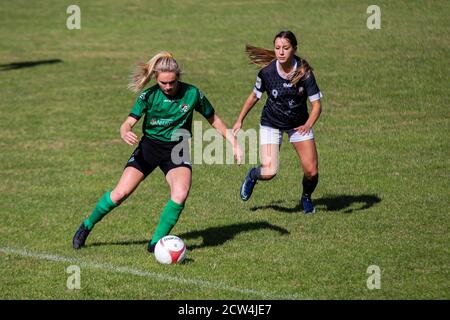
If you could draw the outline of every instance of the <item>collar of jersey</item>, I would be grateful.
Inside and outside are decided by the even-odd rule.
[[[281,71],[281,67],[279,62],[280,61],[276,60],[276,67],[278,75],[282,78],[286,80],[290,80],[289,79],[282,75]],[[295,63],[294,66],[293,70],[296,70],[297,66],[297,60],[294,58]]]

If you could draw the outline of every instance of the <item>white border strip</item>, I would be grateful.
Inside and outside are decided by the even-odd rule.
[[[225,284],[195,279],[188,279],[170,276],[160,273],[145,271],[124,266],[116,266],[116,265],[82,261],[82,259],[70,257],[65,257],[52,254],[32,252],[25,249],[18,249],[6,247],[0,247],[0,252],[6,254],[55,262],[74,263],[82,267],[108,271],[155,279],[161,281],[165,281],[198,286],[210,289],[222,290],[245,294],[253,295],[263,297],[269,299],[282,299],[297,300],[302,298],[295,295],[281,295],[274,293],[234,287]]]

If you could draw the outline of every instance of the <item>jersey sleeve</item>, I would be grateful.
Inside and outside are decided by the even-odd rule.
[[[304,80],[304,85],[309,101],[312,102],[318,100],[323,97],[322,93],[321,93],[316,81],[314,74],[311,72],[309,76]]]
[[[198,101],[195,107],[195,110],[201,114],[207,119],[214,115],[215,111],[213,107],[209,101],[203,93],[199,90],[198,91]]]
[[[145,112],[148,106],[148,102],[147,101],[148,97],[147,92],[143,92],[138,98],[135,103],[130,112],[129,116],[130,116],[138,120],[140,119]]]
[[[258,99],[260,99],[262,95],[263,92],[266,91],[264,79],[263,75],[261,70],[260,70],[256,78],[255,86],[254,87],[253,91],[256,95]]]

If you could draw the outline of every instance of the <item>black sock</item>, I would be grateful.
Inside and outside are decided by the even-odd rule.
[[[316,187],[318,183],[318,174],[309,179],[305,176],[303,176],[302,184],[303,186],[303,190],[302,197],[305,197],[310,198]]]
[[[261,175],[261,167],[255,167],[250,170],[249,175],[252,180],[256,180],[260,179]]]

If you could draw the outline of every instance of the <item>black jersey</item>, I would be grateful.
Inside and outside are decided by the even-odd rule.
[[[279,71],[280,66],[278,61],[275,60],[259,71],[254,89],[256,97],[261,98],[262,92],[267,92],[268,97],[261,116],[261,125],[267,126],[283,130],[288,130],[303,125],[307,120],[309,116],[307,106],[307,97],[311,102],[320,99],[322,95],[316,81],[312,70],[306,79],[302,79],[294,86],[289,79],[282,77]],[[295,67],[301,61],[295,56],[296,63]]]

